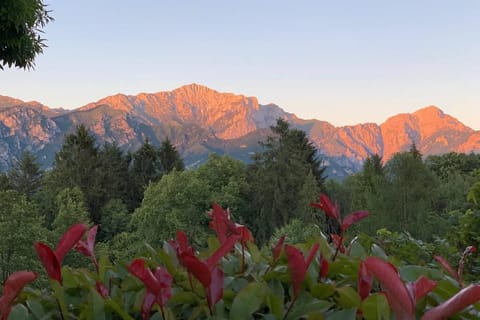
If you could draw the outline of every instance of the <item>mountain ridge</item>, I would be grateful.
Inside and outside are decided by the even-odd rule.
[[[394,153],[407,150],[413,142],[424,155],[437,154],[453,151],[462,152],[480,152],[480,132],[474,130],[435,106],[421,108],[412,113],[404,113],[393,115],[380,124],[370,122],[344,126],[335,126],[326,121],[311,119],[301,119],[274,104],[261,105],[256,97],[220,92],[198,84],[189,84],[170,91],[161,91],[154,93],[140,93],[136,95],[115,94],[72,110],[52,109],[38,102],[26,102],[10,97],[0,96],[0,169],[5,170],[18,158],[22,150],[31,150],[45,166],[51,165],[55,151],[61,146],[64,135],[72,132],[79,123],[85,124],[101,143],[116,143],[124,149],[132,151],[139,147],[146,138],[158,145],[167,135],[175,144],[190,165],[204,161],[210,152],[229,154],[247,162],[252,152],[261,150],[255,139],[263,139],[268,133],[268,129],[279,117],[288,120],[294,127],[304,130],[322,155],[331,166],[330,176],[342,176],[359,170],[366,157],[376,153],[388,160]]]

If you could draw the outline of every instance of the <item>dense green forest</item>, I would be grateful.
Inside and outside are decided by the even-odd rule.
[[[262,142],[263,152],[255,155],[251,165],[233,159],[212,154],[207,162],[196,168],[185,170],[178,152],[167,138],[158,148],[147,140],[137,152],[125,154],[117,145],[99,145],[84,126],[79,126],[74,134],[67,135],[50,171],[42,172],[34,157],[27,151],[11,170],[0,176],[1,218],[0,224],[1,268],[3,281],[12,271],[25,268],[40,270],[31,244],[35,241],[55,242],[68,226],[76,222],[99,226],[98,248],[113,261],[131,259],[141,251],[145,242],[157,248],[166,240],[174,238],[177,230],[185,230],[189,238],[198,247],[206,247],[209,232],[207,212],[214,201],[229,209],[234,219],[249,227],[260,246],[286,233],[292,242],[301,241],[318,232],[333,233],[340,227],[309,204],[317,200],[320,192],[324,192],[340,205],[343,214],[358,210],[368,210],[372,218],[357,225],[354,231],[364,242],[379,241],[389,253],[406,262],[425,264],[431,262],[433,254],[442,253],[455,262],[464,247],[479,243],[477,231],[480,224],[480,155],[451,153],[423,158],[414,144],[408,152],[398,153],[385,163],[377,154],[368,158],[361,171],[338,183],[325,176],[322,162],[303,131],[290,128],[287,122],[279,120],[267,140]],[[72,257],[72,264],[81,264],[81,258]]]

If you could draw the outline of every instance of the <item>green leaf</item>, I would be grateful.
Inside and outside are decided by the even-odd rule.
[[[359,295],[356,290],[355,290],[351,287],[347,287],[338,288],[337,291],[339,295],[338,301],[338,305],[342,307],[343,308],[348,309],[356,307],[359,307],[361,303],[361,299]]]
[[[316,284],[312,286],[311,291],[312,296],[313,296],[318,299],[325,299],[329,297],[335,293],[336,289],[333,285],[320,283],[321,284]]]
[[[111,299],[107,299],[105,302],[106,305],[112,309],[124,320],[133,320],[133,318],[122,308],[117,304],[117,302]]]
[[[459,291],[459,288],[449,280],[442,280],[437,282],[437,285],[435,289],[431,292],[431,296],[434,298],[437,303],[441,303],[453,296]]]
[[[279,319],[283,318],[284,310],[284,299],[285,295],[283,285],[277,280],[275,279],[269,282],[269,286],[270,290],[267,296],[266,303],[271,312]]]
[[[390,308],[387,300],[384,294],[376,293],[366,298],[363,302],[361,308],[365,320],[375,320],[390,319]]]
[[[248,251],[250,254],[253,262],[256,263],[260,263],[262,260],[262,256],[260,251],[256,245],[252,242],[247,242],[247,245]]]
[[[409,266],[404,266],[399,268],[399,272],[403,280],[406,281],[412,282],[416,281],[419,277],[423,275],[430,279],[436,279],[434,280],[441,279],[442,277],[442,272],[439,270],[420,266],[412,265],[407,265]]]
[[[358,242],[360,241],[353,241],[353,242],[351,245],[350,252],[350,256],[353,258],[365,259],[367,257],[367,253],[363,246]]]
[[[103,299],[98,293],[95,289],[91,288],[88,298],[88,306],[87,308],[90,320],[91,319],[105,320],[104,300]]]
[[[283,300],[278,296],[270,292],[267,296],[266,303],[269,309],[277,318],[281,318],[283,316],[284,312],[284,307]]]
[[[27,300],[26,303],[28,307],[31,311],[33,315],[36,319],[44,319],[45,315],[45,311],[41,303],[37,301],[33,300]]]
[[[381,247],[375,244],[373,244],[371,248],[372,255],[380,258],[386,261],[388,261],[388,257],[384,251]]]
[[[252,313],[259,309],[265,300],[268,292],[268,287],[263,283],[254,282],[249,284],[241,290],[235,298],[233,302],[230,315],[231,315],[231,319],[246,319],[251,318]]]
[[[170,298],[169,303],[169,304],[174,305],[191,305],[196,304],[198,300],[198,296],[193,293],[193,292],[182,291],[176,293]]]
[[[50,283],[54,291],[54,296],[58,303],[60,307],[61,313],[64,315],[68,314],[68,311],[67,306],[65,302],[65,293],[63,288],[60,284],[60,283],[54,280],[50,280]]]
[[[341,310],[332,312],[327,315],[326,320],[354,320],[356,319],[356,315],[357,309],[353,308],[355,309]]]
[[[328,301],[315,299],[307,293],[303,292],[300,295],[290,313],[287,318],[289,320],[295,320],[300,319],[306,317],[312,313],[324,313],[333,306],[333,303]]]
[[[12,309],[8,318],[8,320],[18,320],[29,319],[29,315],[28,310],[25,306],[21,304],[16,304]]]

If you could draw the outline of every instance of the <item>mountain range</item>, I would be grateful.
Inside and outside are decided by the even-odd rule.
[[[0,96],[0,171],[6,171],[25,149],[33,152],[45,168],[52,165],[55,153],[61,146],[65,134],[72,133],[80,123],[86,125],[100,143],[115,143],[127,151],[135,151],[147,138],[156,146],[168,136],[182,155],[187,166],[194,166],[206,160],[210,152],[225,154],[247,162],[253,153],[262,149],[258,143],[270,133],[269,128],[279,117],[288,120],[292,126],[305,131],[328,166],[327,174],[334,178],[341,178],[360,169],[363,162],[369,155],[378,154],[386,161],[396,152],[408,150],[414,142],[422,154],[426,155],[450,152],[480,152],[480,131],[475,131],[435,106],[429,106],[412,113],[394,115],[381,124],[369,123],[337,127],[325,121],[301,119],[274,104],[261,105],[255,97],[219,92],[198,84],[190,84],[171,91],[150,94],[142,93],[134,96],[119,94],[107,97],[74,110],[52,109],[38,102],[26,102],[10,97]]]

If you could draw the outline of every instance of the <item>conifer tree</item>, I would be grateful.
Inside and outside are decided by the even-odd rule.
[[[145,190],[149,183],[158,181],[162,175],[162,165],[159,156],[158,150],[146,139],[142,145],[132,156],[132,163],[130,167],[130,179],[131,183],[130,194],[130,208],[137,208],[140,204]]]
[[[130,160],[128,156],[125,156],[122,150],[115,144],[104,144],[99,153],[99,160],[98,179],[102,189],[103,197],[101,204],[103,206],[113,199],[121,199],[125,201],[127,197],[130,184],[128,169]]]
[[[255,156],[253,164],[248,169],[248,181],[251,186],[251,194],[252,214],[249,223],[256,230],[257,238],[261,241],[267,241],[274,230],[287,224],[298,213],[298,209],[305,201],[306,196],[304,187],[309,176],[313,176],[319,189],[323,188],[324,174],[325,169],[321,164],[321,160],[317,157],[315,148],[303,131],[291,128],[286,120],[278,119],[276,125],[271,127],[272,133],[263,144],[264,152]]]
[[[40,167],[36,161],[36,157],[30,151],[24,151],[19,160],[15,163],[13,167],[8,173],[8,177],[11,185],[13,189],[17,191],[18,193],[27,195],[27,197],[31,198],[39,188],[41,183],[43,172]]]
[[[52,192],[57,193],[66,188],[79,187],[85,197],[85,201],[91,218],[94,223],[100,223],[100,211],[104,197],[104,190],[101,183],[102,174],[100,174],[99,157],[99,152],[95,138],[87,129],[84,125],[79,125],[75,132],[66,136],[63,144],[60,150],[56,153],[54,167],[48,180],[49,188]]]
[[[162,142],[159,151],[159,158],[162,166],[163,174],[167,174],[173,170],[179,171],[184,170],[184,164],[182,159],[178,151],[174,145],[170,141],[168,137]]]

